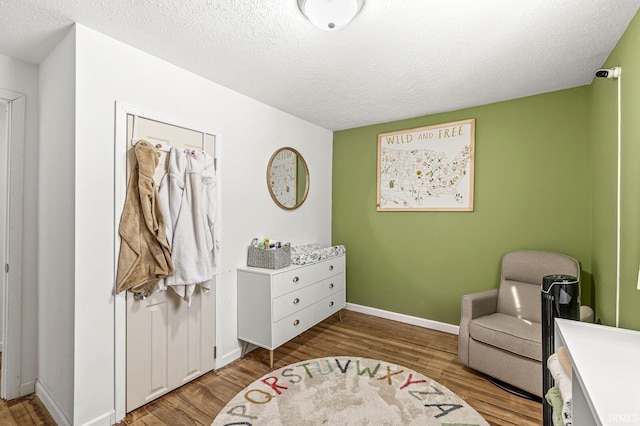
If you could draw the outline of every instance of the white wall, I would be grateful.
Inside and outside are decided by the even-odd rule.
[[[38,136],[39,130],[38,83],[38,67],[0,54],[0,88],[24,94],[26,98],[25,135],[24,158],[25,158],[23,188],[23,216],[22,295],[22,311],[21,324],[22,328],[21,349],[21,396],[33,392],[37,369],[37,231]]]
[[[61,306],[71,308],[75,314],[74,343],[74,424],[107,424],[114,407],[114,244],[115,223],[120,214],[114,203],[114,164],[118,159],[114,159],[114,102],[118,101],[196,122],[209,123],[221,130],[222,135],[219,161],[221,177],[222,262],[218,279],[218,356],[228,361],[239,355],[236,320],[236,267],[246,263],[246,247],[253,237],[265,236],[294,243],[329,243],[331,230],[331,186],[332,132],[272,108],[77,24],[75,143],[75,242],[74,275],[74,292],[74,296]],[[294,211],[283,211],[273,203],[267,189],[266,166],[271,154],[281,146],[290,146],[298,150],[306,159],[311,175],[309,196],[302,207]],[[73,191],[74,183],[65,180],[63,192]],[[70,201],[67,193],[62,202]]]
[[[78,260],[74,258],[75,254],[74,236],[76,231],[74,206],[75,196],[74,184],[76,160],[75,145],[75,33],[73,29],[41,64],[39,69],[40,87],[40,138],[38,235],[38,377],[35,390],[59,424],[73,424],[74,394],[74,360],[73,311],[74,303],[82,302],[74,296],[74,266]],[[79,318],[90,326],[95,318]],[[101,370],[107,367],[96,364],[96,369]],[[91,281],[83,284],[91,287]],[[81,303],[91,303],[90,299]]]
[[[0,189],[0,195],[2,198],[0,201],[0,244],[3,244],[0,248],[0,268],[4,265],[7,260],[5,257],[5,251],[4,243],[6,239],[5,232],[5,220],[6,205],[5,190],[7,184],[6,179],[6,170],[5,165],[9,165],[9,157],[7,130],[7,119],[8,105],[6,101],[0,98]],[[2,274],[0,290],[0,330],[2,330],[4,317],[4,282],[6,275]],[[0,350],[2,350],[4,343],[0,335]]]

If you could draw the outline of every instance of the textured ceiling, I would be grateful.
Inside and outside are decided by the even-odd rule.
[[[367,0],[360,14],[344,30],[326,32],[313,27],[300,13],[294,0],[0,0],[0,53],[36,64],[40,63],[75,21],[166,60],[236,91],[331,130],[338,130],[452,110],[589,84],[612,50],[640,6],[640,0],[432,0]]]

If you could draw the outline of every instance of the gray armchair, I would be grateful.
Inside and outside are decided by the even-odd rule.
[[[499,288],[463,296],[458,347],[459,361],[466,366],[534,395],[542,397],[542,339],[541,316],[541,289],[542,279],[545,275],[564,274],[580,277],[580,266],[576,260],[566,255],[551,252],[524,250],[507,253],[502,259],[501,276]]]

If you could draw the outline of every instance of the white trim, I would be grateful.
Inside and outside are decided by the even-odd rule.
[[[26,382],[21,384],[20,387],[20,397],[35,393],[36,381],[34,380],[32,381]]]
[[[111,411],[109,412],[104,414],[94,419],[84,423],[82,426],[110,426],[116,423],[114,420],[114,413],[115,412]]]
[[[202,123],[189,120],[116,101],[115,106],[115,130],[114,201],[114,252],[113,263],[114,279],[117,275],[117,264],[120,247],[120,238],[118,232],[121,213],[125,202],[127,181],[127,151],[130,145],[127,139],[127,114],[130,114],[193,130],[215,136],[215,146],[216,170],[218,186],[218,198],[221,193],[220,153],[222,136],[218,128]],[[114,333],[115,337],[114,348],[114,376],[115,387],[114,404],[115,420],[120,421],[126,416],[126,305],[125,292],[114,294]],[[216,329],[219,324],[218,292],[219,273],[216,279]],[[222,254],[218,260],[218,265],[222,265]],[[216,347],[219,336],[218,330],[216,330]],[[224,223],[219,215],[219,224]],[[215,362],[214,369],[219,364]],[[220,241],[221,247],[224,241]]]
[[[216,370],[236,360],[241,358],[241,348],[238,348],[234,350],[223,356],[217,358],[215,364],[215,368]]]
[[[6,261],[9,265],[9,272],[6,276],[4,289],[2,310],[3,318],[2,332],[3,338],[3,351],[2,368],[0,382],[0,396],[5,399],[13,399],[20,396],[21,382],[21,342],[22,338],[21,319],[22,268],[23,232],[23,180],[26,104],[24,95],[16,92],[0,89],[0,97],[7,102],[8,110],[7,119],[7,159],[8,163],[7,172],[7,218],[6,223],[7,241],[1,243],[6,251]],[[4,275],[4,263],[1,267]]]
[[[617,193],[616,198],[617,202],[616,213],[616,307],[615,326],[619,328],[620,306],[620,281],[621,259],[621,153],[622,149],[621,126],[621,68],[617,80]]]
[[[114,257],[113,261],[114,279],[117,275],[117,261],[120,249],[120,240],[118,232],[120,215],[123,207],[126,194],[126,154],[128,142],[126,141],[127,129],[127,111],[123,105],[116,101],[115,122],[115,159],[114,192],[115,196],[114,225]],[[118,421],[124,418],[126,414],[126,303],[125,294],[114,294],[114,347],[115,351],[114,358],[114,377],[115,391],[114,410]]]
[[[396,321],[403,323],[417,326],[456,335],[459,335],[459,326],[427,319],[407,315],[365,306],[351,303],[347,303],[345,309],[356,312]],[[216,360],[215,368],[218,369],[240,358],[242,349],[238,348],[221,357]],[[250,345],[248,352],[254,349],[253,345]]]
[[[47,410],[53,418],[57,425],[66,426],[71,426],[72,422],[65,416],[63,412],[57,404],[53,399],[50,394],[42,384],[42,383],[36,380],[35,389],[36,394],[43,404]]]
[[[365,306],[351,303],[347,303],[346,309],[352,311],[387,319],[434,330],[440,331],[451,334],[458,335],[459,333],[459,326],[432,320],[407,315]]]

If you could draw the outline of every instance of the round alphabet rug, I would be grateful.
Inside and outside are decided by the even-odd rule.
[[[340,356],[314,359],[293,364],[271,372],[252,383],[236,395],[221,411],[213,421],[212,426],[236,425],[376,425],[489,425],[486,421],[464,401],[439,383],[406,367],[372,359]]]

